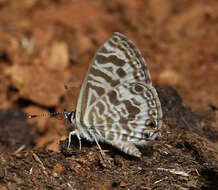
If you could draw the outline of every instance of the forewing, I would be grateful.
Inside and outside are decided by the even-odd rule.
[[[126,82],[143,82],[149,86],[153,85],[151,83],[150,75],[145,62],[139,51],[132,42],[120,33],[114,33],[111,37],[107,39],[97,52],[94,57],[83,82],[80,93],[77,105],[77,109],[76,118],[77,122],[83,125],[85,121],[83,116],[87,115],[90,109],[90,107],[98,102],[101,97],[106,95],[107,93],[111,91],[118,85],[122,83],[123,84]]]

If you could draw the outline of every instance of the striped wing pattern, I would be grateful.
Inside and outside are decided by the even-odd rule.
[[[156,137],[156,133],[162,124],[162,112],[160,102],[156,91],[151,82],[150,75],[145,62],[139,51],[132,42],[123,35],[119,33],[114,33],[100,48],[95,55],[89,68],[83,83],[78,100],[76,114],[76,126],[79,132],[80,136],[84,137],[91,141],[104,141],[113,145],[128,154],[140,157],[141,154],[135,145],[143,145]]]

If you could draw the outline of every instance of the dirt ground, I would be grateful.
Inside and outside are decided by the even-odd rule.
[[[12,0],[0,0],[0,190],[29,189],[105,189],[172,189],[191,190],[200,189],[204,190],[218,189],[218,39],[218,1],[190,0],[112,0],[108,1],[100,0],[73,0]],[[62,118],[45,117],[30,119],[25,118],[25,113],[36,114],[75,109],[81,83],[93,56],[102,43],[115,31],[122,33],[136,43],[146,61],[151,74],[152,82],[157,88],[163,109],[164,123],[158,138],[148,146],[139,148],[143,155],[140,159],[129,156],[106,144],[101,145],[106,154],[107,163],[102,160],[96,144],[82,140],[82,150],[79,149],[77,140],[71,145],[71,149],[67,149],[68,134],[71,129]],[[70,86],[72,93],[65,90],[64,85]]]

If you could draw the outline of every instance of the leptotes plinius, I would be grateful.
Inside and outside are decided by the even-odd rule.
[[[77,128],[69,134],[69,140],[68,147],[70,146],[72,134],[78,137],[81,149],[81,137],[96,142],[102,154],[103,153],[99,144],[99,141],[108,143],[126,153],[140,158],[141,154],[136,145],[141,146],[156,138],[158,132],[162,125],[162,111],[160,101],[157,93],[151,82],[150,75],[145,62],[139,51],[132,42],[123,35],[117,32],[107,39],[97,52],[94,57],[83,82],[80,92],[76,109],[77,111],[65,112],[65,117]]]

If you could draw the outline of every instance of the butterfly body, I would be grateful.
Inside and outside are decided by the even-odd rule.
[[[155,139],[162,124],[162,114],[161,105],[156,91],[151,82],[150,75],[145,62],[139,51],[132,42],[123,35],[119,33],[114,33],[111,37],[107,39],[97,52],[94,57],[83,82],[80,93],[75,114],[69,118],[71,122],[75,124],[76,130],[70,133],[69,138],[69,145],[70,143],[70,136],[76,134],[78,138],[82,137],[90,141],[95,141],[100,149],[99,141],[108,143],[116,147],[126,153],[135,156],[140,157],[141,153],[135,145],[145,145],[150,141]]]

